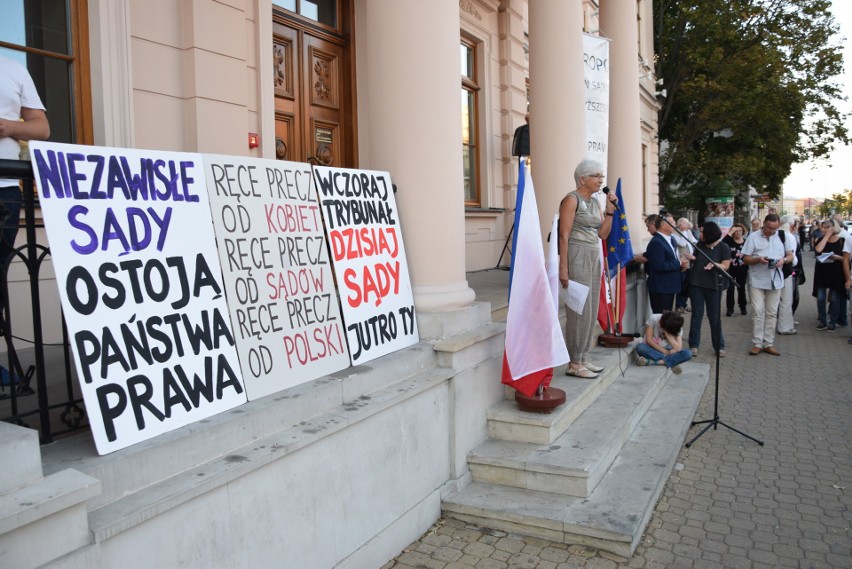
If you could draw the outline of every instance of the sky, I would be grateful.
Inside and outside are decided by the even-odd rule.
[[[784,183],[784,198],[805,198],[810,197],[822,200],[846,189],[852,189],[852,146],[844,146],[836,149],[827,160],[793,165],[791,173]],[[847,39],[844,42],[844,74],[840,79],[845,94],[850,100],[837,104],[838,108],[846,112],[852,111],[852,0],[833,0],[831,10],[840,29],[840,34]],[[847,129],[852,133],[852,118],[848,118],[846,122]]]

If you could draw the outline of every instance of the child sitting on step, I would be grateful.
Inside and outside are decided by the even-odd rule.
[[[691,359],[691,353],[689,349],[684,349],[682,341],[682,331],[684,320],[682,315],[671,311],[665,311],[661,314],[652,314],[647,321],[645,326],[644,341],[637,346],[636,351],[639,356],[637,362],[639,366],[652,365],[665,365],[675,374],[682,374],[682,368],[678,365]]]

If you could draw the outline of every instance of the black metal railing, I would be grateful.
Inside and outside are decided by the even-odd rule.
[[[7,352],[0,357],[3,366],[0,370],[0,420],[37,429],[43,444],[53,441],[57,437],[88,426],[71,358],[69,339],[61,309],[50,310],[45,314],[42,305],[42,293],[58,295],[51,273],[42,274],[51,255],[47,243],[39,243],[39,231],[43,226],[37,219],[37,198],[34,188],[33,170],[29,161],[0,160],[0,178],[11,178],[21,180],[22,191],[19,197],[13,188],[0,202],[0,213],[5,212],[8,219],[1,229],[4,248],[0,246],[0,296],[2,300],[0,311],[0,333]],[[9,281],[10,269],[25,268],[26,275],[14,283]],[[53,343],[45,343],[45,331],[62,338]],[[14,247],[15,232],[19,243],[24,236],[25,244]],[[18,205],[24,211],[24,221],[21,225]],[[16,328],[27,330],[25,335],[16,334]]]

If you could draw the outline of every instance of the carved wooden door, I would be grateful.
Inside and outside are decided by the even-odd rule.
[[[347,126],[347,112],[350,88],[345,62],[343,46],[313,34],[308,30],[275,22],[273,26],[273,42],[275,70],[276,153],[278,159],[334,166],[351,167],[351,134]]]

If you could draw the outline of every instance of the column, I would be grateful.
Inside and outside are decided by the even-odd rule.
[[[398,189],[396,196],[417,310],[421,313],[453,311],[472,304],[475,294],[466,282],[464,257],[465,245],[463,179],[461,140],[460,14],[458,0],[431,0],[427,2],[400,2],[396,0],[360,0],[356,5],[356,17],[363,17],[357,49],[365,51],[358,58],[359,98],[359,138],[362,167],[389,171]]]
[[[610,110],[607,184],[614,190],[618,178],[622,178],[622,192],[629,225],[637,236],[643,235],[642,215],[643,199],[639,68],[637,62],[638,48],[636,2],[630,3],[628,8],[620,0],[600,0],[600,24],[601,34],[611,39],[609,56],[610,84]]]
[[[557,212],[561,200],[567,193],[576,189],[572,173],[585,153],[585,131],[583,51],[582,39],[583,17],[581,0],[536,0],[529,3],[530,81],[530,127],[532,168],[543,236],[550,230],[553,214]]]

